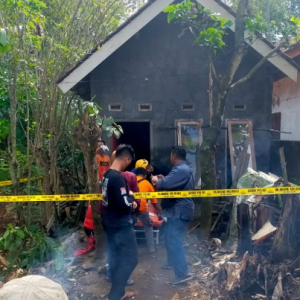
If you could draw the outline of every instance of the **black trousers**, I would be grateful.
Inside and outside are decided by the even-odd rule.
[[[110,292],[108,296],[108,300],[120,300],[124,296],[125,292],[125,288],[127,281],[130,277],[138,262],[138,254],[135,233],[131,225],[119,228],[110,227],[103,224],[104,229],[106,233],[107,237],[108,246],[110,254],[110,268],[112,284]]]

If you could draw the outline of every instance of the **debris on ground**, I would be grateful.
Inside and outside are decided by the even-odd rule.
[[[172,297],[173,298],[169,300],[181,300],[179,294],[177,293]]]
[[[299,289],[300,285],[300,199],[299,195],[275,195],[237,196],[234,202],[236,215],[231,218],[236,221],[237,234],[233,240],[237,242],[229,245],[222,245],[221,240],[213,239],[209,242],[202,243],[200,247],[202,255],[201,263],[202,271],[200,277],[205,286],[211,288],[210,299],[270,299],[274,300],[285,299],[300,299]],[[262,172],[257,172],[249,168],[245,174],[237,181],[237,188],[280,187],[284,186],[284,180],[272,174],[266,174]]]
[[[212,239],[200,243],[197,228],[199,224],[191,225],[189,232],[185,239],[185,249],[190,270],[193,280],[178,286],[173,287],[169,285],[169,281],[174,275],[172,270],[162,270],[160,266],[165,263],[166,256],[163,240],[161,240],[154,255],[149,256],[146,244],[139,240],[139,263],[131,277],[137,284],[133,287],[136,292],[135,300],[188,300],[195,299],[203,300],[256,299],[261,300],[300,299],[300,195],[270,195],[240,196],[230,202],[221,198],[214,203],[215,214],[212,223]],[[86,235],[82,229],[68,231],[70,232],[61,238],[61,249],[65,253],[59,269],[56,265],[55,259],[33,269],[27,270],[20,269],[10,272],[5,279],[5,281],[31,274],[43,275],[61,284],[71,300],[87,299],[92,300],[105,299],[110,288],[110,284],[105,277],[107,261],[105,257],[99,260],[95,260],[93,252],[77,257],[73,257],[76,251],[83,248],[86,242]],[[276,187],[281,187],[285,185],[283,179],[271,174],[267,174],[249,169],[237,182],[237,188]],[[226,241],[229,229],[231,212],[235,212],[231,219],[235,224],[237,231],[233,241]],[[0,268],[10,268],[5,258],[0,252]]]
[[[273,234],[278,228],[272,225],[270,221],[268,220],[263,226],[262,228],[258,230],[258,231],[252,238],[253,243],[254,245],[265,240]]]

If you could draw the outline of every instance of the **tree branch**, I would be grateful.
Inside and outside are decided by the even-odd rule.
[[[214,62],[215,61],[211,60],[211,66],[213,75],[216,80],[218,87],[220,87],[220,79],[217,75],[214,64]]]
[[[231,60],[230,59],[229,67],[226,73],[226,76],[223,76],[220,84],[222,90],[227,92],[231,84],[236,72],[240,65],[245,53],[245,42],[244,38],[245,32],[245,17],[248,6],[248,0],[240,0],[238,6],[235,22],[235,40],[234,49]]]
[[[232,84],[229,88],[229,90],[230,90],[237,87],[237,86],[251,78],[254,73],[271,57],[280,50],[281,47],[285,42],[283,39],[273,50],[262,59],[261,58],[260,62],[253,67],[248,74],[236,82]]]

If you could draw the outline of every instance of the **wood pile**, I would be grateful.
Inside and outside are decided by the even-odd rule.
[[[234,199],[232,212],[236,214],[231,218],[233,224],[230,228],[237,227],[236,232],[231,233],[231,238],[227,243],[227,248],[220,247],[219,242],[213,241],[206,249],[209,258],[207,262],[210,266],[203,278],[213,290],[213,299],[270,299],[274,300],[285,299],[300,299],[300,195],[281,195],[238,196]],[[273,187],[288,185],[293,185],[272,174],[267,174],[250,169],[238,180],[237,188]]]

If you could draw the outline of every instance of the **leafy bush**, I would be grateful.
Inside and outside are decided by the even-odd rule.
[[[14,227],[11,223],[7,227],[6,231],[0,239],[0,248],[4,253],[10,265],[17,266],[23,268],[29,268],[34,267],[42,263],[50,260],[57,256],[60,251],[58,245],[55,240],[49,237],[43,232],[39,231],[38,229],[32,232],[28,231],[26,227]]]

